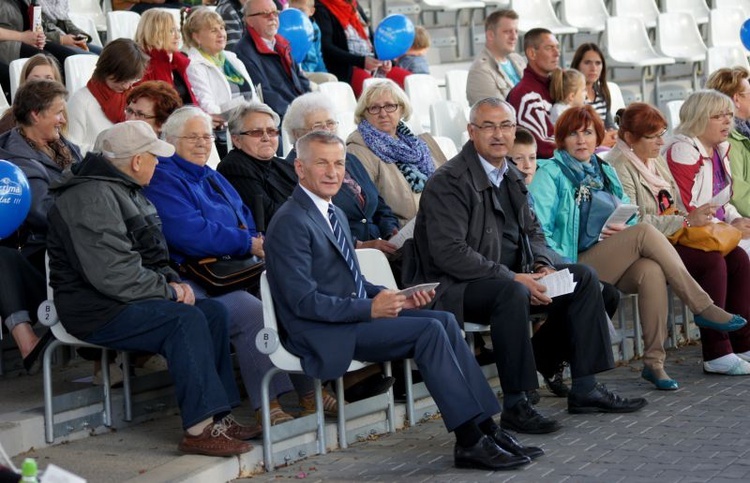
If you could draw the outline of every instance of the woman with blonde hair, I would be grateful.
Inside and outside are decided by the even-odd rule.
[[[420,196],[425,184],[436,168],[446,162],[446,158],[435,140],[427,132],[416,137],[406,124],[412,113],[410,102],[403,90],[390,80],[385,79],[369,86],[359,99],[355,111],[355,121],[359,127],[346,139],[347,151],[357,157],[362,163],[385,201],[391,208],[402,226],[416,216]]]
[[[213,118],[214,122],[217,149],[220,157],[224,157],[228,153],[226,131],[220,128],[225,124],[220,114],[229,110],[232,99],[243,98],[249,101],[258,99],[253,82],[243,62],[238,59],[236,53],[226,50],[227,37],[224,19],[217,13],[202,6],[186,11],[182,27],[183,39],[190,62],[187,68],[187,75],[199,106]]]
[[[140,81],[159,80],[167,82],[177,90],[184,104],[198,104],[187,74],[187,69],[190,61],[186,55],[179,51],[181,37],[180,32],[180,26],[176,24],[173,16],[169,11],[157,9],[150,9],[143,13],[137,27],[134,40],[139,46],[150,58],[149,64]]]

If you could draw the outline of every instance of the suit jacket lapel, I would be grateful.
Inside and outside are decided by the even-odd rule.
[[[306,210],[307,214],[333,245],[340,255],[345,258],[339,247],[338,243],[329,224],[312,200],[298,185],[291,196]],[[339,211],[337,215],[341,216]]]

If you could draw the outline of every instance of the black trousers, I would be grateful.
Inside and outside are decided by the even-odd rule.
[[[0,246],[0,315],[5,321],[13,314],[24,310],[28,311],[32,320],[36,320],[37,309],[40,303],[46,299],[46,276],[16,249]]]
[[[614,363],[604,303],[598,278],[593,269],[584,265],[574,264],[555,266],[559,270],[568,268],[577,283],[575,290],[570,294],[554,298],[548,306],[531,306],[529,290],[522,284],[514,281],[496,280],[482,280],[469,283],[464,294],[464,320],[490,323],[491,336],[503,392],[514,393],[538,388],[537,361],[548,367],[542,367],[540,372],[548,371],[554,366],[553,374],[559,365],[560,360],[570,360],[572,377],[580,377],[594,374],[613,368]],[[535,313],[547,313],[547,319],[531,340],[529,336],[529,317]]]

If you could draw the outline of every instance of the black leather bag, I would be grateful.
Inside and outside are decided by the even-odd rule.
[[[263,260],[256,257],[236,258],[226,256],[224,257],[208,257],[200,259],[188,259],[179,266],[180,273],[201,285],[209,295],[215,296],[238,290],[245,290],[257,294],[260,282],[260,276],[266,267]]]

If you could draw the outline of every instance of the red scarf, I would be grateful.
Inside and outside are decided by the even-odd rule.
[[[331,13],[338,21],[345,30],[350,25],[354,28],[361,38],[367,40],[368,36],[361,18],[358,13],[356,0],[319,0]]]
[[[114,124],[125,121],[125,116],[124,111],[126,104],[127,91],[122,93],[115,92],[106,85],[106,82],[101,82],[92,78],[87,82],[87,87],[97,101],[107,118]]]
[[[291,54],[291,47],[288,41],[280,35],[275,35],[275,41],[274,50],[271,50],[268,45],[258,32],[247,26],[247,30],[252,39],[257,50],[261,54],[267,54],[278,55],[287,74],[291,79],[292,73],[292,66],[293,62]]]
[[[166,50],[156,49],[152,49],[147,52],[150,58],[149,64],[142,79],[137,85],[150,80],[158,80],[166,82],[173,87],[174,83],[173,75],[179,75],[185,83],[193,105],[198,105],[186,72],[188,66],[190,62],[189,58],[181,52],[174,52],[170,61],[169,56]]]

